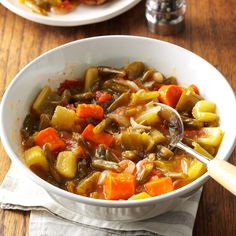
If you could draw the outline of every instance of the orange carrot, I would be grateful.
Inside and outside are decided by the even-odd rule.
[[[94,104],[80,104],[77,106],[76,113],[80,118],[90,118],[99,119],[99,120],[103,118],[104,114],[103,108],[101,106]]]
[[[194,91],[196,94],[199,94],[199,90],[197,86],[193,84],[190,85],[190,86]]]
[[[160,101],[161,102],[174,108],[175,108],[176,105],[182,93],[182,88],[176,85],[164,85],[158,90],[159,94],[159,97],[158,97]]]
[[[133,195],[135,194],[135,179],[134,175],[127,173],[117,173],[111,172],[106,175],[103,187],[103,191],[106,199],[111,200],[127,199]]]
[[[172,179],[169,177],[163,177],[158,179],[152,180],[146,183],[144,186],[148,194],[152,196],[157,196],[174,190],[173,183],[172,184]]]
[[[49,148],[51,151],[55,151],[59,149],[65,148],[66,145],[61,139],[58,135],[55,129],[51,127],[45,129],[40,131],[34,138],[35,143],[40,146],[42,147],[45,144],[49,144]]]
[[[107,146],[110,146],[113,141],[113,136],[109,134],[104,132],[97,134],[96,135],[93,131],[94,126],[91,124],[89,124],[84,130],[82,134],[82,137],[87,140],[93,142],[97,144],[103,144]]]
[[[105,92],[97,91],[96,94],[96,99],[98,103],[104,103],[112,99],[112,95],[107,92]]]

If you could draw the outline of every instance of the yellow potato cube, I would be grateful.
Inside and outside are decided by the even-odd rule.
[[[45,171],[48,171],[49,167],[48,162],[43,152],[42,148],[38,146],[35,146],[31,148],[24,152],[24,159],[26,164],[29,168],[34,167],[40,168]]]
[[[74,178],[76,174],[77,170],[77,158],[74,154],[73,152],[69,151],[62,151],[64,152],[60,152],[58,155],[56,163],[56,169],[60,175],[64,177],[65,178]]]
[[[69,130],[73,129],[75,122],[75,120],[76,116],[74,111],[61,106],[57,106],[54,112],[51,122],[52,126],[58,128],[62,130]]]

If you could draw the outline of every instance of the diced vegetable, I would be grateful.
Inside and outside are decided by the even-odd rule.
[[[191,112],[193,108],[197,102],[203,99],[202,97],[194,92],[193,88],[189,87],[188,87],[184,89],[181,95],[175,108],[177,111],[181,112],[185,111],[186,112]]]
[[[172,157],[173,155],[174,157],[174,153],[168,148],[164,146],[160,145],[158,145],[158,155],[159,157],[167,159]]]
[[[131,94],[131,104],[134,105],[146,103],[149,101],[154,100],[158,98],[159,92],[157,91],[151,91],[139,90],[138,92],[134,93]]]
[[[98,69],[94,67],[90,67],[92,68],[88,68],[86,72],[85,79],[85,87],[84,91],[87,92],[94,91],[98,86],[99,77],[98,74]]]
[[[152,137],[146,133],[145,132],[141,134],[140,133],[130,132],[125,131],[121,133],[121,142],[123,146],[124,146],[126,150],[137,150],[150,151],[152,147],[153,147],[155,143]]]
[[[137,116],[135,117],[135,121],[138,123],[145,125],[153,125],[157,124],[160,119],[159,115],[158,114],[161,109],[160,106],[152,106],[152,107],[147,109],[143,112]]]
[[[56,169],[60,175],[66,178],[70,179],[75,177],[77,170],[77,159],[74,153],[70,151],[63,151],[58,154],[56,164]]]
[[[109,170],[117,172],[121,172],[122,170],[123,169],[119,166],[120,165],[116,163],[111,161],[107,161],[100,159],[96,159],[98,160],[92,160],[92,166],[97,169],[102,170]]]
[[[154,166],[153,162],[144,160],[140,161],[136,166],[141,165],[140,168],[137,169],[136,178],[137,182],[140,184],[142,184],[146,182],[150,177],[152,171],[154,167]],[[138,164],[140,163],[141,161],[141,164]]]
[[[108,117],[104,119],[99,123],[99,124],[94,127],[93,132],[96,134],[102,133],[106,128],[107,127],[109,126],[112,121],[112,119]]]
[[[125,160],[126,159],[133,161],[138,161],[139,159],[138,152],[135,150],[126,150],[128,151],[124,151],[122,152],[122,156]]]
[[[132,80],[142,76],[145,69],[145,66],[143,62],[137,61],[136,62],[130,63],[125,69],[125,70],[127,74],[128,79]]]
[[[38,132],[34,138],[35,143],[41,147],[46,144],[50,145],[49,146],[50,151],[55,151],[64,148],[66,145],[58,135],[55,129],[51,127],[47,128]]]
[[[192,113],[195,119],[196,119],[203,122],[212,122],[217,120],[218,118],[219,117],[215,114],[216,108],[216,107],[215,103],[209,101],[203,100],[199,101],[198,101],[193,108]]]
[[[201,121],[196,119],[190,118],[186,116],[181,116],[181,118],[185,127],[187,128],[194,129],[199,129],[203,127],[204,126],[204,122]]]
[[[81,195],[85,195],[85,196],[95,191],[98,181],[99,177],[101,173],[99,172],[96,172],[92,173],[92,174],[81,181],[76,188],[76,192]]]
[[[49,86],[45,86],[40,92],[38,96],[36,98],[32,106],[32,112],[38,115],[45,113],[51,115],[52,115],[53,112],[55,108],[61,100],[61,97],[55,92],[53,92]]]
[[[107,112],[111,112],[117,109],[118,107],[126,105],[129,103],[130,96],[130,92],[126,92],[124,93],[123,93],[109,106],[107,110],[109,111]]]
[[[176,85],[164,85],[158,90],[159,94],[159,97],[158,97],[160,101],[161,102],[174,108],[178,102],[183,90],[182,88]]]
[[[202,128],[202,130],[205,134],[205,135],[195,138],[194,140],[200,144],[207,145],[215,147],[219,147],[220,144],[222,140],[223,136],[223,132],[220,127],[206,127]]]
[[[201,162],[196,159],[193,159],[188,169],[188,178],[192,180],[196,179],[197,178],[206,172],[206,166],[205,164]],[[208,152],[197,143],[193,142],[194,150],[199,153],[211,159],[212,158],[213,158]]]
[[[97,134],[96,135],[93,131],[94,127],[92,124],[89,124],[84,130],[82,134],[82,137],[87,140],[93,142],[97,144],[103,144],[107,146],[110,146],[113,141],[113,136],[109,134],[104,132]]]
[[[105,178],[103,189],[105,196],[106,199],[110,200],[127,199],[131,197],[131,196],[135,194],[135,179],[134,175],[126,173],[108,173]]]
[[[192,84],[190,86],[194,91],[196,94],[199,94],[199,89],[196,85]]]
[[[148,198],[152,197],[151,196],[145,192],[141,192],[141,193],[134,195],[127,200],[140,200]]]
[[[35,146],[31,148],[24,152],[24,158],[26,165],[30,168],[34,167],[39,168],[40,168],[45,171],[48,171],[49,169],[49,165],[47,160],[42,149],[38,146]]]
[[[96,99],[98,103],[104,103],[110,101],[112,99],[112,95],[110,93],[106,92],[97,91],[96,94]]]
[[[40,115],[40,120],[38,129],[41,130],[45,129],[49,127],[50,127],[51,123],[51,121],[48,115],[43,113],[43,114]]]
[[[55,127],[61,130],[72,130],[75,124],[75,120],[76,116],[74,111],[61,106],[57,106],[52,117],[51,123],[53,127]]]
[[[172,179],[169,177],[163,177],[158,179],[152,180],[150,181],[145,184],[144,185],[145,188],[147,192],[150,196],[156,196],[170,192],[174,190],[173,183],[172,184]]]
[[[118,93],[125,93],[129,91],[130,89],[131,88],[127,85],[129,84],[125,84],[121,82],[119,81],[121,80],[115,79],[111,79],[106,81],[105,81],[103,85],[103,89],[111,91]]]
[[[92,118],[100,120],[103,119],[104,115],[104,112],[102,107],[98,105],[94,104],[80,104],[77,106],[76,113],[79,118]]]
[[[150,134],[153,139],[156,145],[157,144],[158,144],[166,141],[166,137],[159,131],[155,129],[156,130],[151,131]]]

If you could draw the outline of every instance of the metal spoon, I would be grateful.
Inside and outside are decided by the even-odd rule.
[[[236,195],[236,166],[233,165],[223,160],[216,158],[210,159],[198,153],[188,146],[181,142],[184,136],[184,126],[181,118],[178,112],[174,109],[169,106],[159,103],[158,104],[161,108],[160,112],[158,113],[162,118],[168,122],[170,135],[171,139],[170,146],[172,148],[176,147],[188,153],[202,162],[206,164],[208,174],[220,184],[225,188],[235,195]]]

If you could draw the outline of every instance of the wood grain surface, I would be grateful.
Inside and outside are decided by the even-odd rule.
[[[192,51],[207,60],[222,72],[235,91],[236,87],[236,69],[235,65],[236,59],[236,51],[235,47],[236,39],[236,27],[235,0],[216,0],[218,1],[206,0],[201,1],[191,0],[187,1],[188,5],[187,10],[185,31],[175,36],[161,36],[150,33],[147,28],[145,22],[145,0],[129,11],[117,17],[105,22],[85,26],[64,28],[62,27],[54,27],[42,25],[28,21],[12,13],[0,4],[0,96],[2,96],[6,88],[17,72],[33,59],[50,49],[71,41],[84,38],[101,35],[106,35],[119,34],[144,36],[164,40],[176,44]],[[227,235],[231,236],[236,235],[236,198],[212,180],[209,180],[205,185],[201,199],[193,232],[193,235]],[[0,210],[0,235],[8,236],[15,235],[19,236],[24,235],[28,235],[29,217],[29,213],[14,211]],[[0,181],[1,183],[10,165],[10,161],[1,144],[0,151]],[[230,159],[230,162],[236,164],[236,153],[234,152]]]

